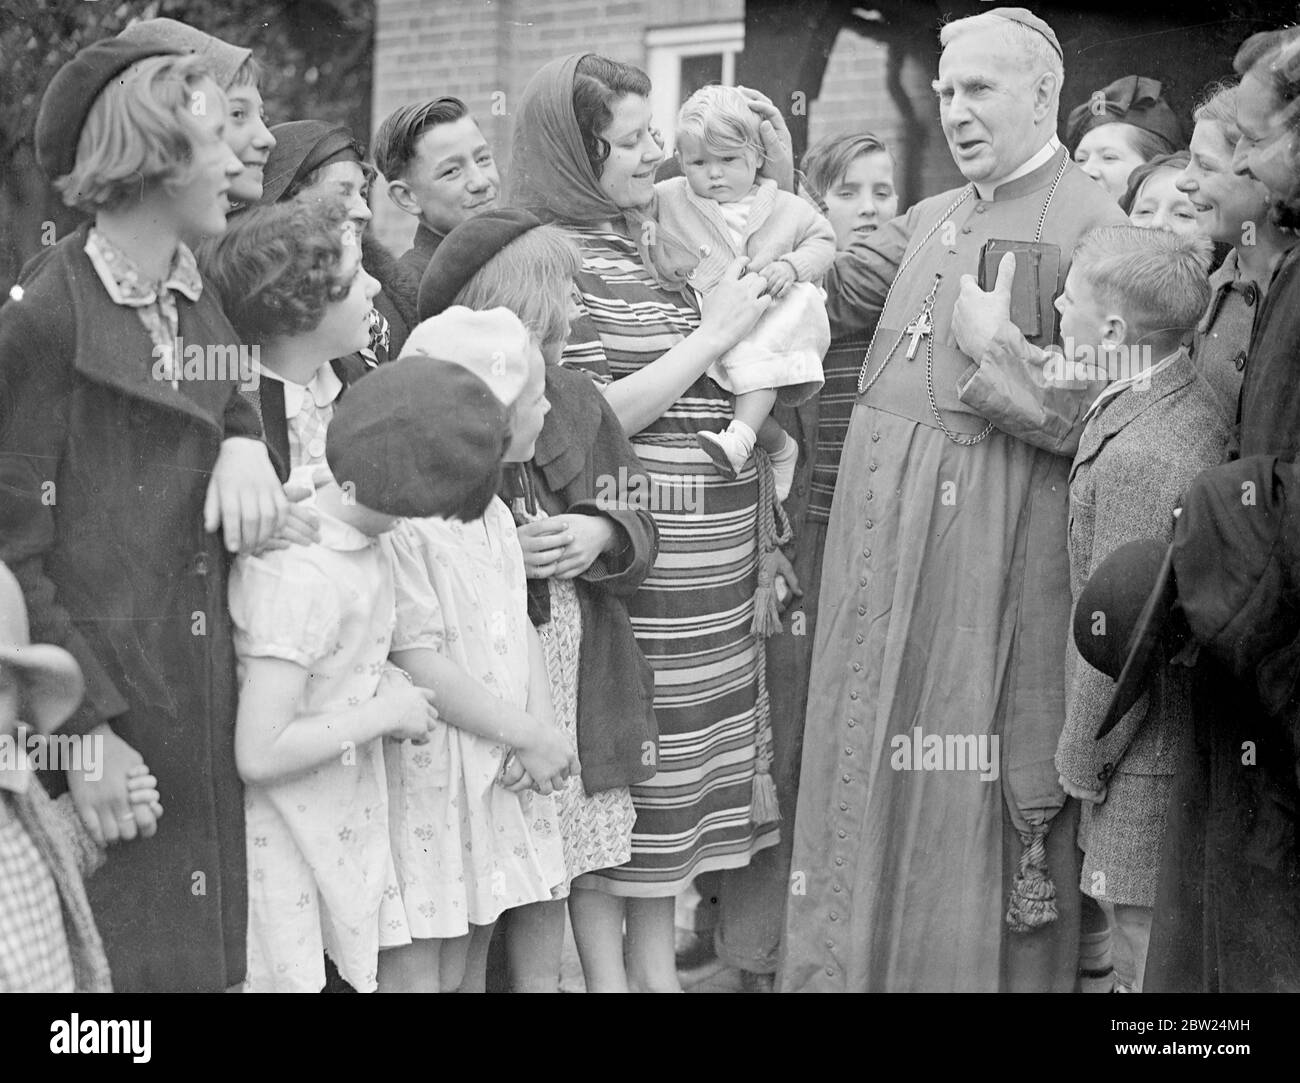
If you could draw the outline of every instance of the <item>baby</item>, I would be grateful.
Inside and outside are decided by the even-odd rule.
[[[794,406],[808,399],[823,384],[822,361],[831,340],[823,295],[815,283],[829,267],[835,254],[835,236],[831,225],[806,202],[777,188],[775,180],[756,177],[763,156],[758,117],[736,87],[706,86],[687,99],[678,117],[677,155],[684,175],[657,184],[657,228],[646,237],[646,262],[668,286],[706,295],[716,286],[727,266],[738,256],[748,256],[750,269],[767,279],[767,291],[777,302],[766,312],[752,332],[711,366],[707,374],[734,395],[734,420],[722,433],[700,432],[696,437],[724,475],[734,477],[749,458],[757,441],[772,458],[778,499],[788,496],[797,458],[797,443],[773,423],[761,439],[758,435],[777,400]]]

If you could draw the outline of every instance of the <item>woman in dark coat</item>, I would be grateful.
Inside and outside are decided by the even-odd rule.
[[[223,97],[195,59],[166,56],[167,49],[109,39],[86,48],[50,82],[36,126],[37,157],[69,201],[96,213],[96,221],[62,240],[0,312],[0,555],[21,583],[35,639],[69,649],[86,677],[86,698],[60,732],[92,736],[97,770],[67,771],[77,811],[99,841],[122,842],[87,888],[118,991],[221,991],[243,979],[246,907],[242,796],[233,758],[235,703],[234,662],[225,596],[227,555],[214,528],[222,521],[228,548],[257,547],[281,523],[285,508],[252,407],[239,396],[238,339],[203,283],[181,235],[211,235],[225,229],[224,191],[241,166],[217,134],[224,117]],[[144,756],[157,779],[165,816],[126,806],[124,774]],[[177,145],[191,147],[187,162],[167,160],[133,124],[142,113],[170,116]],[[192,94],[202,94],[209,111],[188,121]]]

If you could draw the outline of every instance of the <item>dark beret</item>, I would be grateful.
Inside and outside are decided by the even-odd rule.
[[[484,265],[519,236],[542,225],[541,220],[528,211],[510,208],[497,208],[478,214],[452,229],[441,242],[422,277],[418,297],[418,314],[421,321],[441,313],[452,305],[457,295]]]
[[[301,120],[274,125],[270,130],[277,144],[270,152],[264,170],[262,204],[270,204],[281,200],[292,185],[322,166],[334,161],[363,161],[363,150],[346,126],[317,120]]]
[[[153,41],[134,41],[117,38],[107,38],[93,43],[80,51],[55,74],[42,97],[35,125],[35,153],[40,168],[52,181],[71,172],[75,164],[77,146],[88,114],[99,94],[120,74],[138,61],[153,56],[178,53],[175,48]]]
[[[361,506],[386,514],[408,517],[442,516],[472,520],[480,516],[496,490],[502,461],[510,439],[507,410],[485,382],[461,365],[412,354],[381,366],[348,388],[337,404],[326,437],[326,458],[336,480]]]

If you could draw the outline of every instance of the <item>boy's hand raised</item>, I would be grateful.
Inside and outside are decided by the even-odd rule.
[[[270,462],[266,446],[259,440],[246,437],[231,437],[223,441],[206,494],[204,509],[204,529],[210,533],[222,527],[226,549],[231,552],[255,551],[264,544],[280,529],[286,516],[288,503]]]

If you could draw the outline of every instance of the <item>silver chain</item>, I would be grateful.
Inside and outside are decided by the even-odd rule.
[[[956,433],[949,429],[943,420],[937,404],[933,381],[934,335],[932,331],[927,337],[926,389],[931,410],[941,430],[951,442],[964,447],[974,446],[990,435],[994,428],[991,422],[978,434],[971,436]],[[962,192],[958,198],[944,213],[922,240],[900,264],[888,291],[881,312],[882,317],[895,285],[905,269],[930,239],[975,190],[971,183]],[[907,334],[906,329],[901,333],[869,381],[865,377],[879,324],[878,320],[859,374],[858,395],[863,396],[878,379]],[[1067,156],[1062,163],[1052,183],[1039,215],[1033,243],[1039,244],[1051,202],[1071,159]],[[932,310],[934,296],[942,276],[936,273],[936,281],[923,305],[923,314]]]

